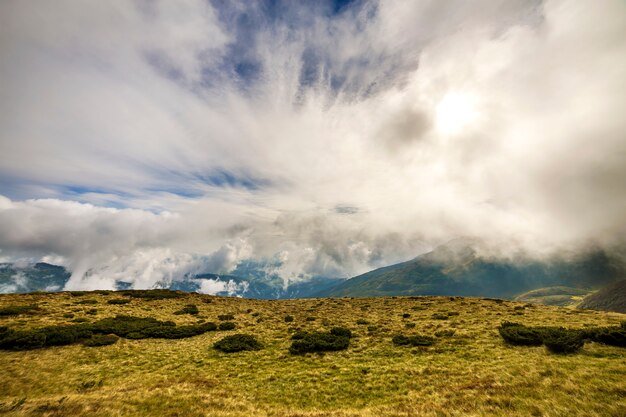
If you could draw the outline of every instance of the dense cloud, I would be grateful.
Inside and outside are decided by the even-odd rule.
[[[622,245],[626,230],[626,80],[626,5],[619,0],[476,1],[357,1],[336,10],[332,3],[284,4],[270,8],[271,2],[162,1],[83,4],[72,2],[7,1],[0,4],[0,195],[0,257],[7,260],[44,259],[63,263],[72,270],[71,288],[111,287],[118,278],[145,287],[192,272],[229,272],[243,259],[279,259],[278,273],[287,281],[315,276],[348,276],[411,257],[457,236],[475,236],[503,255],[520,249],[541,255],[557,250]]]

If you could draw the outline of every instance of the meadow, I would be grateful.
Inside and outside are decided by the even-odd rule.
[[[189,416],[355,417],[402,416],[626,416],[626,348],[588,342],[577,353],[565,355],[551,353],[543,346],[512,346],[504,343],[497,326],[507,321],[533,326],[563,326],[576,329],[620,325],[626,315],[500,300],[454,297],[408,297],[277,300],[258,300],[186,294],[164,299],[134,298],[115,292],[45,293],[0,296],[0,311],[14,306],[37,306],[0,316],[0,327],[26,331],[47,326],[89,323],[119,315],[148,317],[182,326],[234,322],[234,330],[218,330],[180,339],[134,339],[122,337],[111,345],[90,347],[79,343],[28,350],[0,350],[0,414],[10,416]],[[352,330],[347,350],[291,355],[292,336],[299,332],[326,331],[337,326]],[[258,349],[226,354],[212,346],[226,335],[251,334],[261,343]],[[397,335],[432,337],[433,344],[421,346],[392,343]]]

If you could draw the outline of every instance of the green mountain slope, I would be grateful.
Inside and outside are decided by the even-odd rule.
[[[597,292],[586,297],[578,306],[577,308],[586,309],[610,311],[622,313],[626,313],[626,280],[620,280],[601,289]]]
[[[598,288],[623,278],[626,270],[623,262],[610,256],[603,251],[597,250],[575,258],[561,258],[543,262],[528,259],[504,260],[481,256],[472,240],[459,239],[437,248],[412,260],[378,269],[347,280],[335,287],[325,291],[320,291],[317,296],[339,297],[346,296],[358,297],[408,295],[444,295],[510,298],[538,288],[560,286],[588,289]]]

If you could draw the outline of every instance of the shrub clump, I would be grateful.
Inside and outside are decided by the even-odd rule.
[[[0,349],[11,350],[23,350],[54,346],[62,346],[82,342],[96,335],[111,335],[132,339],[156,338],[175,339],[190,337],[217,330],[217,325],[213,323],[204,323],[196,325],[178,326],[173,322],[161,321],[151,318],[145,318],[119,315],[113,318],[107,318],[91,323],[43,327],[38,329],[19,331],[8,329],[0,334]]]
[[[397,346],[428,346],[433,345],[435,341],[431,336],[417,335],[407,336],[403,335],[397,335],[392,338],[393,344]]]
[[[127,299],[119,298],[117,299],[112,299],[107,301],[108,304],[115,305],[121,305],[130,303],[131,300]]]
[[[592,328],[583,330],[583,336],[584,338],[595,342],[618,347],[626,347],[626,322],[622,322],[621,327],[613,326],[601,328]]]
[[[89,347],[97,347],[102,346],[111,345],[115,343],[119,340],[119,337],[111,334],[112,335],[95,335],[90,338],[83,341],[83,345]]]
[[[81,300],[77,302],[76,303],[76,304],[81,305],[90,305],[97,304],[98,302],[97,300],[93,299],[83,299],[85,300]]]
[[[528,327],[517,323],[507,322],[503,322],[498,329],[499,333],[506,343],[513,345],[526,346],[539,346],[543,344],[543,335],[541,330]]]
[[[367,325],[370,323],[366,320],[362,319],[358,319],[356,322],[357,325]]]
[[[218,319],[221,321],[226,321],[233,320],[235,319],[234,315],[230,314],[226,314],[224,315],[218,315]]]
[[[585,340],[590,340],[595,342],[613,346],[626,347],[626,328],[616,326],[602,327],[597,327],[579,330],[562,328],[563,327],[528,327],[521,324],[508,322],[503,322],[498,329],[505,342],[515,345],[534,346],[538,346],[544,344],[551,352],[564,354],[577,352],[584,345]]]
[[[446,314],[436,313],[432,315],[432,319],[439,320],[446,320],[448,319],[448,315]]]
[[[180,315],[185,314],[195,315],[199,314],[199,310],[197,306],[194,304],[188,304],[180,310],[179,310],[173,313],[176,315]]]
[[[294,321],[294,317],[290,315],[286,315],[284,318],[284,321],[287,322],[292,322]]]
[[[133,298],[138,298],[147,300],[152,301],[154,300],[169,299],[186,297],[188,294],[181,291],[173,291],[165,289],[153,289],[151,290],[126,290],[122,292],[122,295]]]
[[[223,322],[219,324],[218,329],[222,331],[234,330],[236,327],[235,323],[228,321],[227,322]]]
[[[293,342],[289,349],[290,354],[299,355],[314,352],[337,351],[348,349],[351,335],[350,329],[336,327],[327,333],[321,332],[304,332],[300,331],[295,333],[292,337]]]
[[[584,339],[580,331],[566,329],[561,327],[562,328],[557,328],[545,329],[543,333],[543,342],[550,352],[561,354],[568,354],[577,352],[584,344]]]
[[[352,333],[351,330],[344,327],[334,327],[330,330],[330,334],[332,334],[336,336],[341,336],[345,337],[350,338],[352,337]]]
[[[23,314],[29,314],[35,311],[40,310],[40,307],[35,304],[29,305],[12,305],[0,308],[0,316],[11,316]]]
[[[254,336],[246,334],[237,334],[233,335],[227,336],[214,343],[213,348],[226,353],[231,353],[243,351],[252,351],[259,350],[263,347]]]

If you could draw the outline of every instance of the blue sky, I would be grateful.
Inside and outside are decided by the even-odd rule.
[[[108,287],[121,276],[143,286],[191,271],[230,272],[244,259],[280,261],[279,275],[287,281],[314,276],[347,277],[414,256],[457,236],[476,236],[501,257],[521,250],[540,256],[558,250],[578,250],[591,244],[609,247],[622,244],[626,223],[625,120],[621,114],[626,106],[626,6],[623,1],[525,0],[436,1],[374,0],[334,1],[127,1],[80,4],[70,0],[47,2],[27,0],[0,3],[0,260],[43,259],[66,265],[75,273],[70,284],[76,288]]]

